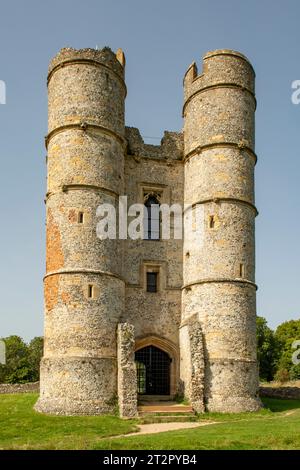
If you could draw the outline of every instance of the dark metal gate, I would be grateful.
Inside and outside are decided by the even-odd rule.
[[[170,366],[171,360],[167,353],[154,346],[148,346],[138,350],[135,354],[135,359],[137,366],[137,386],[139,394],[160,395],[170,395]]]

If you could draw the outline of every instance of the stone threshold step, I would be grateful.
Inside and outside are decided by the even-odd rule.
[[[154,419],[155,418],[189,418],[197,416],[193,414],[192,413],[186,414],[179,414],[175,415],[171,414],[157,414],[139,413],[139,417]]]
[[[142,416],[140,417],[139,418],[139,422],[142,424],[149,424],[153,423],[153,424],[157,423],[170,422],[197,422],[199,419],[195,416],[170,416],[156,417],[158,416],[152,417],[146,417]]]
[[[167,401],[172,402],[172,396],[170,395],[138,395],[138,400],[141,401],[148,401],[152,402],[163,401]]]
[[[176,406],[170,407],[165,407],[159,406],[161,407],[155,406],[139,406],[138,409],[139,412],[152,413],[194,413],[192,407],[174,407]]]

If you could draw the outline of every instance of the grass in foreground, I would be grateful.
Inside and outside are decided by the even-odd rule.
[[[145,449],[149,450],[200,449],[300,449],[300,400],[263,399],[266,408],[256,413],[226,414],[209,413],[199,416],[199,421],[208,424],[202,427],[150,435],[134,436],[109,439],[109,436],[124,434],[135,431],[137,422],[133,420],[124,421],[115,416],[81,417],[66,417],[42,415],[33,411],[32,407],[37,399],[37,394],[21,394],[17,395],[0,395],[0,449]],[[217,424],[210,424],[213,420]]]
[[[37,400],[38,394],[22,394],[0,395],[0,449],[86,449],[90,448],[91,444],[95,445],[100,438],[136,431],[135,422],[122,420],[115,416],[93,416],[71,417],[43,415],[34,411],[33,406]]]
[[[213,421],[217,423],[197,428],[150,435],[134,436],[126,438],[105,439],[93,446],[94,449],[121,449],[174,450],[187,449],[192,450],[196,449],[203,450],[231,450],[256,449],[261,450],[274,449],[300,449],[300,400],[267,399],[263,399],[266,408],[256,413],[224,414],[211,413],[199,416],[199,422]]]

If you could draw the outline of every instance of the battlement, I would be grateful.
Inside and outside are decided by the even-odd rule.
[[[61,49],[55,57],[50,61],[48,72],[48,81],[55,69],[66,64],[72,63],[83,62],[97,63],[113,70],[120,78],[124,79],[125,65],[125,56],[121,48],[115,54],[108,46],[98,50],[90,48],[76,49],[67,47]]]
[[[187,102],[197,93],[203,90],[211,87],[232,86],[239,87],[249,92],[255,100],[255,90],[254,86],[255,72],[249,60],[242,54],[233,50],[223,49],[208,52],[203,58],[203,64],[202,73],[198,74],[197,64],[194,62],[189,66],[184,76],[183,82],[184,90],[184,109]]]
[[[252,67],[250,62],[248,58],[243,54],[237,51],[229,49],[216,49],[218,50],[208,51],[203,58],[204,60],[215,56],[235,56],[244,60]],[[252,68],[253,72],[254,72],[254,69]]]
[[[140,133],[139,129],[132,127],[125,127],[126,138],[128,143],[127,151],[129,155],[140,156],[149,158],[162,159],[182,160],[183,156],[183,133],[165,131],[161,141],[160,145],[153,145],[145,143]]]

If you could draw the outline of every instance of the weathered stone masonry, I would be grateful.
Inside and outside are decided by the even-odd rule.
[[[47,213],[47,257],[45,281],[45,346],[41,369],[40,397],[35,409],[44,412],[62,414],[100,414],[114,411],[118,397],[121,417],[134,417],[137,413],[137,391],[134,352],[151,345],[167,353],[170,359],[170,396],[184,393],[197,411],[250,411],[259,408],[255,334],[255,295],[254,222],[257,212],[254,203],[254,113],[256,104],[254,93],[254,72],[248,60],[240,53],[224,50],[208,53],[204,58],[203,74],[198,76],[195,63],[190,66],[184,77],[183,133],[165,132],[160,146],[145,144],[137,128],[125,128],[124,111],[126,88],[124,78],[125,58],[121,49],[115,54],[108,47],[101,50],[65,48],[51,61],[48,76],[49,111],[49,131],[46,139],[48,170],[46,203]],[[128,195],[128,204],[143,203],[148,194],[155,194],[161,203],[200,204],[204,210],[204,243],[188,250],[183,240],[99,240],[96,235],[96,208],[105,201],[118,207],[119,196]],[[158,288],[156,293],[146,292],[146,272],[158,272]]]

